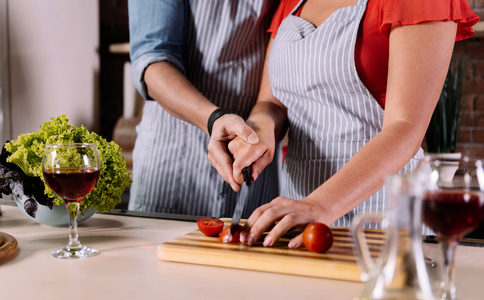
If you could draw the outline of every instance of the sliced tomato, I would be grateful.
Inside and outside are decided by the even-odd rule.
[[[224,222],[216,218],[205,217],[207,218],[202,218],[197,220],[197,224],[200,231],[204,234],[211,237],[219,235],[223,228],[224,224]]]
[[[231,226],[226,226],[228,227],[224,228],[219,237],[219,240],[224,243],[239,243],[240,241],[240,232],[241,232],[243,228],[241,225],[237,225],[236,231],[235,232],[230,241],[229,242],[230,230]]]
[[[331,229],[326,225],[322,223],[312,223],[307,225],[303,232],[303,242],[305,246],[309,251],[316,252],[320,253],[329,250],[333,243],[333,235]]]

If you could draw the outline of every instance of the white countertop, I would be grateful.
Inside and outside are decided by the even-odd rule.
[[[64,260],[51,257],[49,252],[66,245],[69,229],[45,226],[33,222],[24,217],[17,207],[2,206],[3,214],[0,218],[0,231],[10,234],[18,240],[19,252],[16,257],[0,265],[0,299],[60,299],[64,300],[85,299],[276,299],[354,299],[364,286],[360,283],[224,268],[161,261],[157,259],[157,245],[183,235],[196,229],[196,224],[192,222],[97,214],[79,225],[80,243],[100,249],[102,254],[90,258],[78,260]],[[459,246],[457,252],[456,279],[459,299],[482,299],[484,294],[484,248]],[[430,252],[437,250],[434,244],[425,244]]]

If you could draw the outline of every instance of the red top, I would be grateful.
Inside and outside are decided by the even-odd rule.
[[[427,21],[445,21],[449,20],[458,22],[456,41],[468,38],[475,33],[472,26],[478,22],[479,18],[470,8],[466,0],[441,0],[438,5],[432,0],[369,0],[363,22],[359,29],[358,35],[355,47],[355,62],[357,71],[363,83],[384,109],[385,104],[388,68],[389,46],[389,36],[392,24],[401,25],[409,25]],[[274,16],[268,32],[272,33],[273,38],[283,20],[301,0],[282,0]],[[300,9],[294,15],[299,16]]]

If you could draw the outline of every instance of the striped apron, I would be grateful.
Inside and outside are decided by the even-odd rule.
[[[334,12],[323,24],[316,28],[313,24],[292,14],[283,21],[277,33],[269,59],[269,75],[273,94],[287,107],[290,126],[288,148],[283,169],[284,181],[282,195],[294,199],[302,199],[316,189],[346,164],[352,156],[380,131],[383,119],[383,110],[359,78],[356,68],[354,55],[356,38],[361,20],[365,12],[368,0],[358,0],[356,5],[342,8]],[[355,216],[363,212],[380,212],[385,210],[385,187],[332,224],[348,227]],[[423,157],[423,150],[421,149],[400,172],[408,172],[415,169],[419,159]],[[294,11],[302,4],[302,0]]]
[[[129,210],[219,217],[231,217],[235,207],[236,194],[223,180],[207,159],[207,146],[210,138],[199,129],[174,117],[161,108],[155,101],[146,101],[143,111],[142,120],[137,128],[137,138],[133,154],[133,182],[130,192]],[[270,36],[266,33],[270,20],[270,11],[274,5],[275,0],[228,1],[224,0],[212,1],[193,0],[191,5],[187,4],[187,19],[183,59],[187,77],[202,94],[216,105],[246,118],[256,101],[260,83],[266,46]],[[265,169],[249,190],[249,200],[242,217],[248,217],[254,209],[279,195],[278,178],[279,167],[276,161]]]

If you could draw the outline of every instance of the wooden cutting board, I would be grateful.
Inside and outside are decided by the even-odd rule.
[[[334,238],[333,246],[326,253],[317,253],[311,252],[304,248],[298,249],[291,249],[287,247],[290,237],[281,238],[273,247],[264,247],[261,241],[252,246],[241,244],[225,244],[219,241],[218,237],[209,237],[196,230],[173,240],[158,245],[157,251],[158,259],[166,261],[179,262],[262,271],[305,276],[354,281],[361,281],[360,272],[353,250],[353,239],[347,227],[331,227]],[[380,230],[369,230],[364,231],[373,257],[377,257],[381,251],[384,240],[384,232]],[[230,225],[230,219],[224,219],[225,226]]]
[[[17,253],[18,245],[18,244],[15,238],[5,233],[1,232],[0,233],[0,263],[1,263],[5,260],[6,260],[12,256]]]

